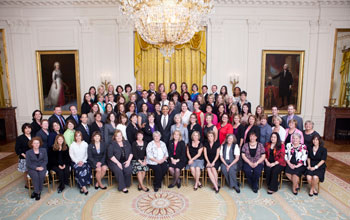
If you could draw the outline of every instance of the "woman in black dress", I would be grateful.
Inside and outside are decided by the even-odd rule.
[[[89,93],[85,93],[84,96],[84,100],[81,106],[81,114],[88,114],[91,110],[91,108],[93,103],[91,102],[91,98]]]
[[[91,167],[91,168],[95,169],[95,174],[96,178],[95,189],[102,188],[100,189],[104,190],[108,188],[102,184],[102,179],[105,175],[108,167],[107,166],[106,158],[107,152],[107,148],[106,144],[102,141],[102,136],[100,132],[96,131],[92,133],[91,142],[88,147],[88,161]]]
[[[169,166],[169,171],[170,173],[173,177],[173,182],[167,187],[169,188],[173,188],[176,184],[179,189],[181,186],[181,182],[180,175],[181,171],[186,165],[186,146],[184,141],[182,141],[182,136],[180,131],[175,129],[172,139],[169,144],[168,150],[169,158],[168,156]]]
[[[308,148],[312,147],[313,145],[312,140],[315,135],[319,135],[317,131],[314,130],[314,124],[311,120],[307,120],[304,125],[305,125],[305,130],[303,131],[304,143]]]
[[[201,137],[201,141],[203,141],[202,129],[200,125],[199,125],[197,121],[197,117],[195,113],[191,114],[188,126],[187,127],[188,133],[188,137],[191,137],[193,132],[196,131],[198,131],[199,132]]]
[[[71,158],[70,160],[69,151],[67,145],[62,134],[58,134],[55,139],[54,144],[53,144],[51,153],[49,155],[49,160],[50,166],[55,172],[58,177],[59,181],[59,185],[57,190],[59,194],[60,193],[64,190],[65,186],[69,184],[70,170]]]
[[[155,122],[155,114],[153,113],[148,113],[147,117],[147,121],[143,129],[142,130],[144,133],[144,140],[147,144],[153,140],[153,133],[158,130],[157,126]]]
[[[18,163],[18,171],[24,173],[25,185],[26,183],[25,188],[28,188],[27,182],[28,184],[27,177],[27,172],[28,170],[26,164],[26,151],[30,150],[29,145],[28,147],[28,142],[32,139],[31,132],[32,131],[31,126],[29,123],[24,123],[22,126],[22,132],[23,134],[17,137],[16,140],[15,147],[15,151],[19,158]]]
[[[220,145],[219,141],[215,141],[215,135],[213,131],[208,131],[207,136],[208,141],[204,143],[204,150],[205,166],[207,170],[209,178],[214,186],[215,191],[219,191],[218,178],[218,173],[217,171],[221,163],[219,156],[220,156]]]
[[[134,112],[130,117],[130,121],[126,129],[127,137],[128,142],[129,140],[130,145],[132,145],[136,140],[136,135],[138,131],[137,120],[137,116]]]
[[[324,144],[319,135],[315,135],[314,137],[313,135],[312,141],[313,145],[309,149],[308,160],[307,158],[308,166],[306,172],[307,181],[311,187],[310,189],[309,196],[318,195],[318,193],[319,189],[317,189],[318,183],[324,181],[325,172],[326,170],[326,166],[325,162],[327,158],[327,149],[323,146]]]
[[[104,137],[104,123],[102,121],[102,115],[99,111],[98,113],[96,113],[94,117],[95,119],[96,120],[92,123],[90,131],[91,135],[92,134],[95,132],[100,132],[100,133],[103,139]]]
[[[144,190],[142,191],[148,192],[149,190],[148,188],[144,186],[143,182],[145,178],[146,173],[149,169],[147,165],[146,158],[146,151],[147,143],[143,140],[144,136],[142,131],[138,131],[136,135],[136,139],[134,143],[133,141],[132,148],[133,159],[132,162],[132,173],[133,175],[137,175],[138,183],[139,181],[138,188],[139,191]]]

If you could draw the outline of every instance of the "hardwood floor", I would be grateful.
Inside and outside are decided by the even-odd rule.
[[[328,156],[326,164],[327,164],[327,170],[345,181],[349,183],[350,183],[350,166],[344,163],[329,156]],[[1,159],[0,160],[0,172],[18,162],[18,158],[14,150],[14,142],[10,143],[4,144],[0,146],[0,153],[3,152],[13,152],[13,153]],[[329,142],[325,142],[325,147],[327,148],[328,152],[350,152],[350,144],[348,145],[340,145]]]

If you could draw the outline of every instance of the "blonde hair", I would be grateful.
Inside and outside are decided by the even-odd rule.
[[[116,140],[116,136],[120,133],[122,137],[123,142],[124,141],[124,137],[122,131],[118,129],[116,129],[112,138],[112,140]]]
[[[191,140],[193,140],[194,135],[197,134],[198,136],[198,138],[199,142],[201,137],[199,132],[198,131],[194,131],[191,136]]]
[[[174,137],[175,133],[178,133],[180,137],[179,140],[182,140],[182,135],[180,131],[179,130],[175,130],[172,135],[172,138],[174,141]]]

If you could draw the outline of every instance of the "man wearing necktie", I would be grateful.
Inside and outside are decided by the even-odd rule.
[[[163,105],[165,106],[162,106],[162,115],[158,116],[156,116],[156,123],[160,133],[161,133],[161,139],[164,143],[168,144],[170,139],[171,133],[170,129],[172,124],[173,124],[173,120],[171,116],[167,113],[169,113],[169,108],[167,105]]]
[[[71,120],[75,122],[75,129],[80,123],[80,116],[81,115],[77,114],[77,110],[76,106],[73,105],[69,107],[69,109],[71,113],[72,114],[68,116],[66,120],[69,121],[67,120]]]
[[[87,123],[88,119],[87,114],[82,114],[81,117],[81,123],[76,129],[76,130],[81,131],[83,136],[83,140],[87,143],[90,144],[91,138],[90,130],[91,130],[88,124]]]
[[[65,124],[65,120],[63,116],[62,117],[62,112],[61,107],[57,106],[54,109],[54,114],[50,116],[49,120],[48,118],[50,131],[53,131],[53,127],[52,126],[54,122],[55,122],[59,123],[60,127],[60,133],[64,133]]]

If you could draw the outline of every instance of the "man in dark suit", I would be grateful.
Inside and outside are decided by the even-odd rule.
[[[270,126],[273,127],[274,127],[273,121],[273,117],[275,116],[279,116],[279,111],[277,106],[272,106],[271,113],[272,111],[272,115],[268,117],[267,121]],[[283,127],[284,127],[282,124],[280,125]]]
[[[52,126],[53,122],[58,122],[60,126],[60,133],[64,134],[65,121],[64,117],[62,115],[62,111],[60,106],[56,106],[54,109],[54,114],[49,117],[48,122],[49,120],[49,125],[50,131],[53,131],[53,127]]]
[[[150,82],[149,84],[149,88],[148,92],[147,90],[148,94],[154,93],[156,96],[157,98],[158,94],[158,93],[155,89],[155,83],[154,82]]]
[[[156,123],[160,133],[161,133],[161,140],[168,145],[171,135],[171,129],[170,131],[171,126],[173,123],[173,118],[168,114],[169,112],[169,107],[165,105],[163,106],[162,107],[162,115],[159,116],[158,114],[156,117]]]
[[[137,103],[137,108],[140,113],[142,111],[142,107],[141,109],[143,103],[147,103],[148,101],[147,96],[148,98],[148,92],[145,90],[142,91],[142,96],[141,101],[140,99]]]
[[[271,78],[274,79],[279,78],[279,95],[281,98],[282,103],[281,104],[280,108],[286,105],[290,104],[291,88],[292,90],[293,79],[292,75],[288,68],[288,64],[284,64],[283,69],[279,74]],[[285,105],[284,103],[285,97],[287,102]]]
[[[217,85],[212,85],[211,90],[212,90],[212,94],[214,95],[215,102],[216,102],[218,95],[219,95],[217,91]]]
[[[75,122],[75,128],[79,125],[81,121],[80,120],[80,116],[77,112],[77,110],[76,106],[72,105],[69,108],[69,109],[71,113],[66,119],[66,121],[71,120],[74,122]]]
[[[295,127],[301,131],[303,131],[303,119],[295,114],[295,110],[294,105],[290,105],[292,104],[288,105],[288,115],[283,116],[282,119],[283,121],[282,126],[286,126],[283,128],[288,128],[289,125],[288,124],[290,120],[295,119],[297,122],[297,126]]]
[[[140,101],[142,98],[142,92],[143,90],[142,85],[138,84],[136,90],[136,92],[135,92],[137,96],[137,101],[136,102]]]
[[[206,104],[208,101],[208,95],[209,97],[208,90],[208,86],[207,85],[203,85],[202,88],[202,93]]]
[[[82,114],[81,117],[81,122],[79,126],[77,126],[76,130],[82,132],[82,137],[85,142],[89,144],[90,144],[91,138],[90,139],[91,135],[90,133],[91,129],[90,127],[87,123],[88,119],[87,114]]]

